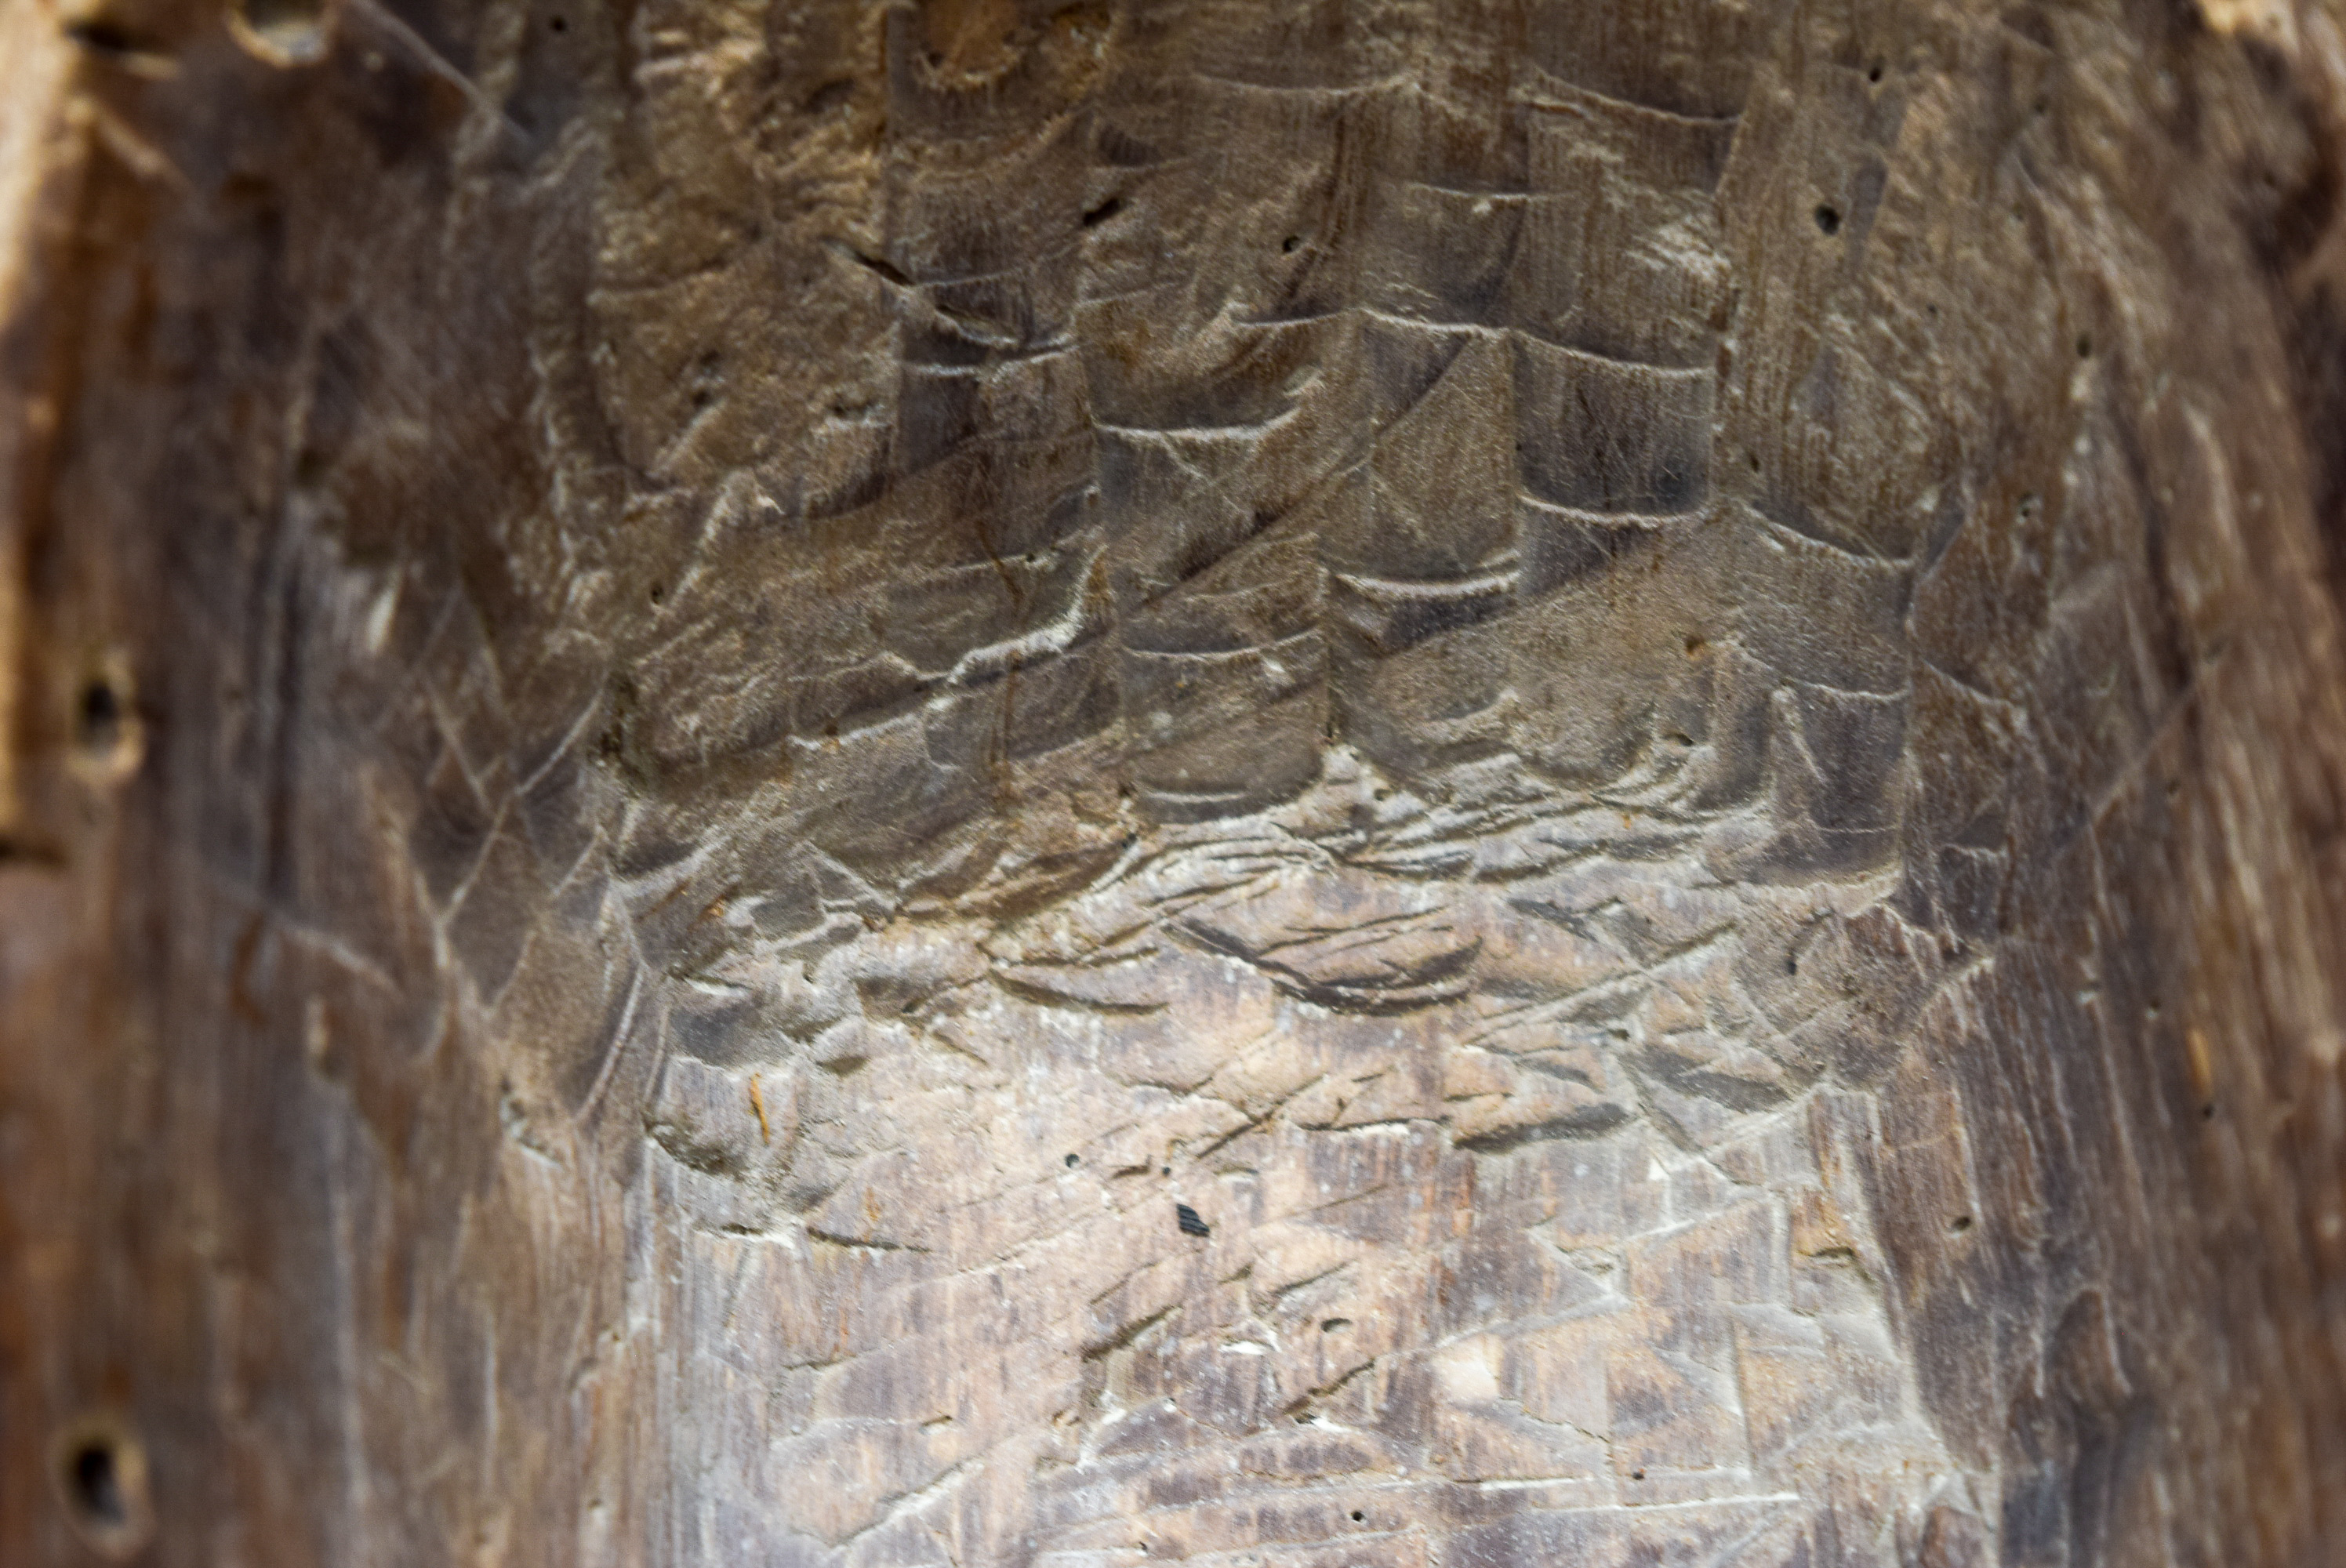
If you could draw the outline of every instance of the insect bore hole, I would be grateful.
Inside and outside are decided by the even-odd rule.
[[[100,1418],[82,1420],[61,1436],[54,1451],[56,1485],[74,1528],[99,1554],[117,1558],[129,1557],[147,1543],[151,1525],[143,1452],[135,1440],[111,1419]]]
[[[126,705],[111,681],[100,677],[85,684],[76,705],[76,737],[84,748],[97,753],[111,750],[120,740]]]
[[[1814,209],[1813,219],[1820,231],[1828,237],[1836,234],[1841,223],[1841,215],[1836,208],[1830,204],[1821,204]]]
[[[74,1507],[90,1524],[106,1529],[119,1529],[128,1519],[115,1449],[110,1442],[96,1439],[76,1447],[68,1461],[67,1487]]]
[[[74,769],[90,782],[105,784],[119,781],[137,768],[142,751],[140,725],[125,660],[118,656],[107,657],[73,692],[66,722],[71,735]]]

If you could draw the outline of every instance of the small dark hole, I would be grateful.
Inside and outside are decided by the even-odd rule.
[[[1079,1158],[1077,1155],[1072,1153],[1066,1155],[1064,1162],[1066,1167],[1072,1168],[1077,1166],[1079,1162]]]
[[[1160,1175],[1166,1176],[1169,1176],[1171,1168],[1168,1167],[1161,1167],[1160,1171]]]
[[[74,1506],[90,1524],[117,1530],[129,1521],[121,1482],[118,1461],[112,1443],[92,1441],[75,1449],[68,1461],[68,1492]]]
[[[1112,196],[1082,215],[1081,225],[1086,229],[1096,227],[1116,217],[1123,209],[1124,204],[1120,197]]]
[[[137,46],[130,35],[116,25],[101,18],[68,24],[64,29],[66,36],[83,46],[101,53],[117,55],[136,52]]]
[[[1352,1512],[1350,1516],[1352,1521],[1356,1522],[1364,1522],[1364,1514],[1362,1511],[1356,1510]]]
[[[556,34],[561,34],[566,32],[567,26],[566,19],[558,15],[550,18],[548,22],[549,30]]]
[[[1821,204],[1814,210],[1814,220],[1821,232],[1828,236],[1835,234],[1841,225],[1841,219],[1838,209],[1829,204]]]
[[[648,596],[649,602],[655,606],[660,605],[664,599],[664,588],[658,585],[654,585],[648,589]]]
[[[1798,957],[1788,955],[1785,963],[1785,971],[1788,975],[1797,975],[1799,972]]]
[[[1281,252],[1291,254],[1300,249],[1302,243],[1301,236],[1290,235],[1281,241]]]
[[[1341,1318],[1332,1318],[1321,1322],[1321,1330],[1324,1333],[1330,1333],[1352,1327],[1352,1320]]]
[[[2216,1107],[2211,1104],[2203,1105],[2201,1113],[2203,1119],[2213,1119],[2216,1113]]]
[[[1955,1217],[1951,1223],[1951,1229],[1957,1234],[1966,1232],[1972,1227],[1974,1221],[1970,1215],[1963,1215]]]
[[[1882,78],[1884,72],[1884,68],[1882,65],[1877,62],[1871,66],[1867,75],[1868,82],[1878,84]]]
[[[78,705],[77,722],[80,743],[90,750],[108,750],[118,741],[124,718],[122,699],[109,682],[101,679],[93,681],[83,689]]]
[[[1638,1481],[1645,1481],[1646,1475],[1644,1469],[1636,1469],[1631,1473],[1631,1480]]]

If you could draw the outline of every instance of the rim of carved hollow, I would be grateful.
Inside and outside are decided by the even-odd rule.
[[[226,14],[228,28],[238,46],[250,55],[278,68],[291,68],[318,63],[328,52],[333,9],[322,0],[233,0]]]

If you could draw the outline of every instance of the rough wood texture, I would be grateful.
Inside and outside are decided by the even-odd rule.
[[[5,5],[0,145],[6,857],[0,898],[0,1562],[213,1563],[1406,1568],[2331,1564],[2346,1539],[2345,674],[2334,551],[2346,538],[2346,42],[2330,5],[1748,0],[352,0]]]

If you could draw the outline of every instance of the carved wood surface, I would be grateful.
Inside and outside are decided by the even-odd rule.
[[[2346,529],[2342,16],[2331,5],[1746,0],[352,0],[8,4],[0,142],[6,857],[0,881],[0,1562],[1140,1566],[2329,1564],[2346,1538],[2346,675],[2333,554]]]

